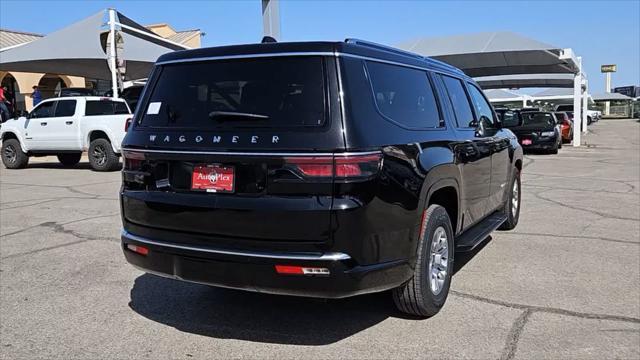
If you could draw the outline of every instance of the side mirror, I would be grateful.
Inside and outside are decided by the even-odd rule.
[[[485,130],[486,124],[485,126],[487,119],[484,116],[479,119],[481,120],[472,122],[476,124],[475,136],[478,137],[484,137],[486,133],[486,128]]]

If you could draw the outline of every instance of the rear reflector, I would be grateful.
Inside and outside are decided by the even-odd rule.
[[[325,268],[315,267],[307,267],[284,265],[275,265],[276,272],[279,274],[292,275],[329,275],[330,273],[329,269]]]
[[[132,118],[128,118],[127,120],[126,118],[125,124],[124,131],[127,132],[132,122]]]
[[[426,230],[427,220],[428,220],[427,215],[427,210],[424,210],[422,216],[421,220],[419,236],[418,241],[419,241],[424,238]]]
[[[145,256],[149,253],[149,251],[148,249],[144,247],[131,244],[127,244],[127,248],[132,251]]]
[[[383,154],[347,155],[335,154],[335,155],[311,157],[286,157],[285,162],[289,165],[297,172],[305,177],[320,177],[353,178],[359,178],[368,177],[374,175],[379,171]]]

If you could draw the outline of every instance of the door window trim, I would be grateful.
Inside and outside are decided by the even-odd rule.
[[[475,131],[477,128],[465,126],[467,127],[460,126],[458,122],[457,116],[455,112],[455,108],[445,82],[442,77],[445,76],[458,80],[461,84],[464,92],[466,96],[468,104],[470,108],[475,121],[477,121],[477,116],[475,111],[475,107],[471,101],[469,92],[465,85],[467,81],[464,79],[448,74],[442,73],[438,73],[444,92],[449,102],[449,104],[453,118],[454,123],[454,127],[458,130],[467,131]]]
[[[470,86],[475,87],[486,102],[489,106],[492,114],[492,127],[489,129],[498,129],[496,121],[497,116],[490,102],[486,97],[480,87],[468,81],[464,81],[465,83],[465,87]],[[479,122],[480,118],[478,111],[473,101],[472,101],[471,105],[474,115],[475,122]],[[470,100],[473,100],[473,96],[470,93],[469,89],[467,89],[469,101]],[[469,129],[475,129],[474,127]]]

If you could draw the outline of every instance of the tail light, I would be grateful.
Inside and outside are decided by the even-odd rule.
[[[132,118],[128,118],[127,120],[126,118],[124,130],[126,133],[132,122]]]
[[[138,152],[127,151],[123,151],[122,156],[123,156],[124,168],[126,170],[137,170],[141,167],[142,163],[145,159],[144,153]]]
[[[325,178],[334,177],[338,179],[367,178],[374,175],[379,171],[383,156],[379,153],[377,154],[351,155],[347,154],[345,155],[337,154],[325,156],[307,157],[286,157],[285,160],[286,165],[295,172],[304,177],[315,178]]]

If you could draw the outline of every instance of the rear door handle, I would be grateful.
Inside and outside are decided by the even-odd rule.
[[[68,125],[72,125],[73,123],[73,121],[66,121],[67,126]]]
[[[46,126],[47,124],[47,122],[41,122],[41,124],[40,122],[41,126]]]

